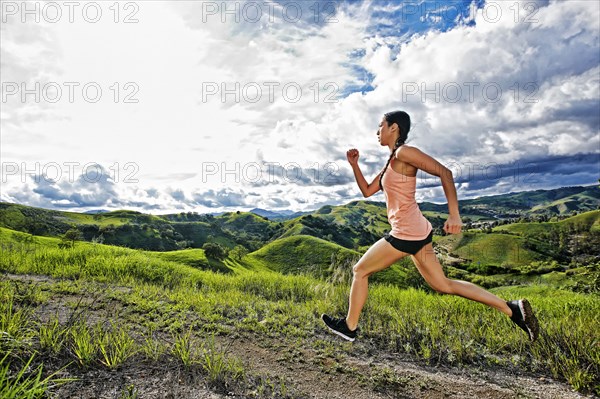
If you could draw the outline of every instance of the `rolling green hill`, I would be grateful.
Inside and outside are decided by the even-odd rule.
[[[600,211],[592,211],[554,222],[516,223],[501,225],[487,231],[471,230],[458,235],[440,237],[435,241],[453,266],[471,270],[476,269],[483,274],[509,272],[513,269],[520,269],[534,262],[554,262],[564,267],[576,267],[600,261],[600,229]]]
[[[270,227],[259,226],[253,229],[253,223],[248,223],[249,219],[264,220],[246,212],[246,221],[242,221],[236,214],[215,218],[209,215],[201,215],[188,221],[177,221],[186,219],[145,214],[135,211],[121,210],[91,215],[80,213],[49,210],[16,204],[0,203],[0,226],[37,235],[52,236],[60,236],[73,227],[78,229],[83,240],[126,246],[131,248],[161,251],[167,251],[193,247],[200,248],[205,242],[216,242],[231,248],[240,243],[251,249],[256,249],[263,245],[267,232],[275,230],[276,223],[265,221]],[[249,226],[247,232],[239,227],[245,225]]]
[[[389,227],[386,216],[385,205],[368,201],[353,201],[348,204],[339,206],[325,206],[314,212],[288,221],[284,223],[284,231],[279,238],[297,235],[309,235],[330,241],[349,249],[357,249],[361,246],[369,245],[378,240]]]
[[[0,226],[37,235],[59,237],[72,227],[78,230],[83,240],[155,251],[171,251],[202,247],[205,243],[212,242],[231,248],[242,244],[250,253],[283,239],[299,236],[311,236],[353,251],[362,252],[389,231],[385,203],[370,201],[353,201],[347,204],[336,206],[324,206],[314,212],[283,221],[276,221],[248,212],[228,212],[217,216],[187,212],[160,216],[125,210],[94,214],[56,211],[0,202]],[[453,238],[443,237],[442,226],[446,219],[446,205],[421,203],[420,207],[433,226],[437,241],[457,258],[452,265],[474,263],[492,266],[520,266],[543,259],[555,260],[564,265],[574,263],[585,264],[595,260],[594,250],[600,230],[599,210],[595,209],[564,219],[559,203],[568,203],[565,208],[573,213],[573,200],[579,204],[578,209],[597,207],[600,202],[600,188],[591,187],[574,187],[507,194],[460,201],[461,215],[474,221],[488,220],[477,230],[471,230],[474,236],[464,236],[462,242],[449,242]],[[539,219],[539,212],[557,210]],[[520,217],[501,220],[497,219],[511,215]],[[543,222],[528,222],[537,219]]]
[[[481,197],[476,199],[460,200],[460,208],[461,214],[475,214],[495,218],[501,218],[543,214],[547,215],[568,214],[574,211],[583,212],[600,209],[600,187],[593,185],[591,186],[565,187],[549,190],[538,190]]]
[[[272,270],[284,273],[307,273],[325,276],[333,261],[339,264],[348,263],[353,259],[358,259],[359,253],[355,251],[347,249],[338,245],[316,237],[305,235],[297,235],[279,239],[267,244],[260,249],[247,255],[250,260],[262,263]]]
[[[600,230],[600,210],[587,212],[558,221],[554,222],[522,223],[518,223],[498,226],[493,229],[493,231],[505,231],[525,236],[526,235],[539,235],[556,228],[569,229],[575,229],[578,231],[596,231]]]
[[[252,265],[256,268],[263,268],[286,274],[308,274],[314,277],[329,279],[329,281],[350,283],[352,276],[352,267],[360,259],[361,253],[315,237],[306,235],[295,235],[276,240],[249,254],[243,259],[242,263]],[[386,269],[370,277],[370,281],[376,283],[384,283],[402,287],[416,286],[422,288],[427,288],[416,274],[413,263],[409,258],[405,258]]]
[[[508,269],[517,266],[522,266],[544,258],[541,254],[524,248],[524,238],[516,236],[503,234],[489,234],[463,233],[461,239],[456,243],[450,246],[452,252],[456,254],[470,263],[477,262],[486,265],[501,266]],[[444,243],[444,237],[437,242]]]

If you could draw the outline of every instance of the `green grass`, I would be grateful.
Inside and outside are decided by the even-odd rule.
[[[73,212],[60,212],[64,222],[88,225],[94,224],[100,226],[106,226],[110,225],[119,226],[141,219],[146,223],[160,221],[165,221],[158,216],[145,214],[136,211],[118,210],[116,211],[107,212],[96,214],[88,214]]]
[[[252,262],[260,262],[278,271],[292,271],[300,259],[308,269],[316,265],[327,266],[325,254],[332,244],[312,237],[291,237],[272,243],[268,253],[254,253],[230,265],[238,267],[238,272],[225,275],[188,266],[184,263],[199,254],[183,255],[184,264],[149,252],[80,242],[73,249],[59,249],[57,239],[35,237],[34,243],[26,244],[14,239],[14,232],[0,228],[0,270],[8,273],[48,275],[60,280],[52,289],[82,294],[89,287],[105,284],[128,288],[120,291],[103,290],[103,294],[127,309],[126,317],[136,325],[148,327],[145,339],[134,345],[128,339],[132,331],[115,329],[111,339],[118,342],[111,353],[105,325],[85,323],[62,327],[69,332],[59,352],[66,353],[82,367],[117,367],[127,361],[129,353],[138,352],[156,360],[168,352],[189,366],[200,365],[215,386],[245,378],[240,364],[221,353],[194,352],[193,337],[184,335],[191,329],[199,334],[228,334],[238,331],[256,332],[271,338],[294,337],[309,346],[316,329],[321,329],[319,314],[327,312],[338,314],[346,312],[349,288],[347,280],[319,279],[309,274],[285,275],[272,271],[252,272]],[[434,364],[460,364],[471,363],[504,366],[545,373],[566,381],[580,391],[596,391],[600,372],[600,319],[600,298],[596,295],[579,294],[546,286],[502,287],[493,291],[504,299],[527,297],[538,314],[543,332],[538,343],[530,344],[522,331],[514,327],[507,317],[480,304],[453,296],[446,296],[384,284],[371,284],[369,298],[361,318],[361,328],[364,339],[383,351],[402,352]],[[27,315],[17,313],[49,299],[38,292],[19,294],[9,282],[0,281],[3,315],[2,324],[10,333],[12,350],[25,351],[26,342],[39,342],[40,328],[31,326]],[[174,344],[167,348],[153,342],[153,331],[174,336]],[[389,381],[402,384],[391,375],[373,382],[379,384]],[[46,331],[46,342],[56,340],[57,333]],[[20,309],[13,308],[11,298],[19,300]],[[44,351],[57,351],[46,344]],[[46,329],[53,330],[51,322]]]
[[[100,362],[107,367],[111,369],[117,368],[122,365],[131,357],[136,353],[138,349],[126,328],[112,324],[111,322],[111,327],[101,333],[98,344],[102,355]]]
[[[249,258],[256,262],[261,262],[272,270],[284,273],[319,273],[324,274],[332,262],[332,256],[344,259],[359,257],[358,252],[343,247],[325,240],[311,236],[303,235],[297,235],[276,240],[266,245],[260,249],[248,255]]]
[[[504,266],[508,268],[526,265],[532,262],[540,259],[540,254],[523,248],[523,237],[504,234],[483,234],[463,233],[461,237],[457,236],[451,236],[445,237],[439,242],[450,243],[451,251],[463,258],[479,262],[482,264]]]
[[[593,231],[600,230],[600,210],[582,213],[556,222],[522,223],[517,223],[498,226],[493,228],[493,231],[507,231],[522,235],[538,235],[545,232],[554,227],[559,227],[564,229],[567,225],[571,224],[585,226],[585,230],[589,230]]]
[[[140,309],[134,304],[149,304],[161,317],[176,313],[172,319],[165,318],[170,327],[175,327],[166,343],[163,338],[157,336],[158,330],[150,328],[141,340],[136,340],[140,335],[126,325],[139,329],[140,325],[133,324],[132,313],[119,318],[119,324],[100,320],[92,322],[92,308],[86,309],[84,313],[78,313],[77,307],[66,322],[58,323],[56,318],[45,323],[51,334],[39,332],[39,347],[34,343],[38,341],[32,323],[26,319],[15,323],[11,340],[25,340],[24,345],[13,345],[0,362],[0,398],[32,398],[45,397],[60,385],[75,380],[71,378],[55,378],[65,368],[79,367],[85,370],[101,367],[113,370],[125,365],[134,356],[136,361],[170,362],[169,356],[185,365],[193,376],[203,375],[208,385],[215,391],[223,394],[238,390],[243,397],[244,392],[263,391],[263,397],[299,398],[304,397],[287,388],[284,379],[280,380],[278,386],[271,386],[269,379],[245,369],[241,361],[216,345],[213,336],[205,337],[197,332],[198,324],[193,324],[185,330],[181,325],[175,326],[174,320],[188,318],[181,312],[190,310],[189,306],[165,306],[162,300],[171,301],[181,293],[165,293],[165,289],[152,285],[139,284],[133,294],[123,298],[125,303],[130,299],[134,314],[139,314]],[[30,315],[36,302],[30,301],[20,292],[25,285],[8,280],[0,280],[0,295],[6,308],[16,307]],[[81,294],[83,298],[92,291],[106,295],[113,299],[122,297],[123,292],[107,290],[106,285],[79,280],[70,282],[69,294]],[[63,282],[48,282],[41,285],[41,289],[56,293],[65,291]],[[48,358],[53,366],[58,361],[66,365],[50,374],[42,371]],[[131,384],[122,390],[120,397],[136,397],[138,391]],[[42,344],[43,335],[61,338],[51,340],[58,349]],[[38,353],[36,363],[33,356],[24,358],[31,351]],[[147,317],[139,324],[154,325]],[[0,334],[0,343],[7,338]],[[168,331],[168,327],[162,325],[163,331]],[[72,323],[72,315],[77,315]],[[190,292],[184,292],[187,298]]]
[[[0,360],[0,397],[4,399],[31,399],[45,397],[48,391],[63,384],[73,381],[73,379],[57,378],[55,376],[57,372],[51,374],[43,378],[43,366],[39,365],[31,372],[31,368],[35,355],[32,355],[16,374],[11,373],[9,359],[12,353],[7,351]]]
[[[175,262],[193,267],[200,268],[205,268],[210,264],[204,252],[204,250],[200,249],[184,249],[186,250],[181,250],[165,252],[157,252],[151,253],[151,256],[157,257],[157,258]]]
[[[39,326],[39,341],[41,349],[53,355],[57,355],[63,346],[66,338],[65,335],[66,330],[61,328],[58,317],[56,317],[45,323],[41,323]]]

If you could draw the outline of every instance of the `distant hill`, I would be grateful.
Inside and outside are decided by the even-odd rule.
[[[296,216],[256,208],[251,212],[225,212],[218,215],[183,212],[177,214],[153,215],[135,211],[121,210],[93,214],[50,210],[9,203],[0,203],[0,226],[41,236],[59,236],[72,228],[77,228],[83,240],[157,251],[170,251],[191,248],[201,248],[206,242],[216,242],[230,248],[240,244],[253,252],[276,240],[297,236],[311,236],[336,244],[349,250],[362,251],[379,239],[390,227],[387,220],[385,203],[365,200],[360,200],[337,206],[326,205],[313,212]],[[550,240],[558,244],[557,237],[547,237],[546,227],[556,225],[541,225],[536,223],[557,222],[569,216],[597,210],[600,206],[600,189],[596,186],[581,187],[566,187],[557,189],[505,194],[459,201],[460,208],[466,231],[489,233],[498,227],[498,233],[517,234],[519,229],[534,232],[541,238],[529,234],[524,241],[516,238],[510,242],[526,245],[535,252],[565,262],[573,251],[568,249],[567,238],[562,238],[561,250],[547,251],[542,242]],[[447,206],[425,202],[418,205],[432,224],[435,236],[443,236],[442,226],[447,217]],[[506,263],[511,259],[492,258],[494,263]],[[458,249],[455,255],[459,258],[463,255]],[[598,216],[584,216],[596,220]],[[526,227],[525,223],[534,223]]]
[[[459,201],[462,214],[475,214],[493,218],[506,218],[544,214],[549,216],[569,214],[573,212],[585,212],[600,209],[600,187],[595,185],[591,186],[564,187],[548,190],[538,190],[481,197],[476,199],[464,200]]]
[[[259,208],[254,208],[249,211],[249,212],[261,216],[269,218],[285,216],[283,214],[266,210]]]
[[[513,224],[501,225],[494,228],[494,231],[506,231],[524,236],[533,235],[537,235],[542,233],[551,231],[554,227],[562,227],[563,229],[567,229],[571,226],[577,226],[577,230],[600,231],[600,210],[596,210],[579,214],[559,221],[555,221],[531,223],[526,222]]]
[[[259,208],[253,208],[248,212],[261,216],[269,218],[271,220],[286,220],[295,218],[306,214],[310,214],[311,211],[302,212],[298,212],[290,210],[286,210],[272,211],[266,210]]]
[[[506,269],[531,263],[532,261],[541,260],[545,258],[544,254],[525,248],[523,237],[504,234],[475,234],[464,233],[459,241],[450,246],[451,251],[459,257],[465,260],[465,264],[473,261],[488,265],[501,266]],[[442,237],[436,242],[440,245],[444,245],[446,237]]]
[[[600,209],[600,188],[596,185],[584,186],[564,187],[556,189],[519,192],[480,197],[473,199],[459,199],[460,210],[462,215],[475,220],[518,217],[525,215],[536,214],[561,215]],[[273,219],[290,219],[309,214],[327,214],[330,209],[354,205],[358,202],[365,202],[385,209],[385,203],[374,201],[353,201],[348,204],[336,206],[328,205],[311,212],[295,212],[290,210],[272,211],[259,208],[254,208],[248,212]],[[447,204],[439,204],[428,202],[420,202],[419,207],[426,215],[447,215]]]
[[[258,264],[263,268],[286,274],[309,274],[316,277],[329,279],[331,281],[342,281],[349,282],[352,277],[352,266],[360,257],[360,253],[327,241],[307,235],[296,235],[278,239],[247,255],[244,260],[245,263]],[[383,282],[407,286],[406,278],[407,272],[398,264],[394,264],[389,268],[370,277],[371,282]],[[406,259],[401,263],[406,263]]]
[[[325,274],[333,258],[337,257],[339,262],[343,262],[344,260],[359,257],[358,253],[335,244],[315,237],[304,235],[297,235],[292,237],[288,237],[276,240],[249,254],[248,257],[261,261],[275,271],[286,273],[296,273],[300,271]]]
[[[462,216],[473,220],[511,218],[517,218],[522,216],[541,215],[562,215],[600,209],[600,189],[597,184],[590,186],[584,186],[564,187],[555,189],[518,192],[481,197],[474,199],[459,199],[460,211]],[[327,205],[312,212],[272,211],[256,208],[249,211],[258,215],[267,217],[273,220],[286,220],[309,214],[327,214],[330,209],[354,205],[358,202],[365,202],[376,206],[385,209],[385,203],[373,201],[354,201],[348,204],[337,206]],[[447,204],[437,204],[429,202],[422,202],[418,205],[425,215],[433,217],[447,215]],[[337,218],[339,222],[343,221],[344,217]]]

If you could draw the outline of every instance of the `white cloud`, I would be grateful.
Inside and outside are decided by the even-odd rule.
[[[98,82],[110,97],[112,84],[131,82],[138,86],[137,105],[103,101],[95,105],[84,101],[34,104],[15,101],[4,104],[1,115],[3,163],[96,162],[108,169],[117,162],[123,176],[127,161],[136,166],[137,184],[114,183],[115,203],[133,206],[208,211],[210,206],[284,207],[294,209],[313,209],[317,204],[345,202],[359,193],[344,157],[347,148],[359,148],[365,177],[369,180],[384,164],[388,151],[377,144],[375,132],[383,112],[405,108],[414,120],[409,142],[445,163],[508,163],[528,159],[598,152],[600,63],[598,38],[600,13],[597,1],[537,2],[533,13],[529,2],[491,2],[451,30],[393,35],[376,27],[403,10],[391,2],[338,3],[335,23],[312,23],[309,4],[302,3],[303,18],[295,22],[286,21],[282,13],[286,6],[272,2],[273,19],[266,13],[259,22],[243,21],[222,23],[220,14],[208,15],[207,2],[140,2],[137,24],[115,24],[108,18],[99,23],[22,24],[14,21],[2,25],[2,79],[16,81]],[[218,95],[202,99],[207,84],[234,86],[237,81],[251,96],[253,87],[262,89],[261,101],[234,100],[230,94],[224,104]],[[336,83],[338,95],[348,86],[362,85],[356,67],[371,73],[373,91],[352,93],[331,104],[324,101],[326,83]],[[5,184],[1,199],[27,201],[28,195],[14,197],[16,192],[29,189],[30,203],[48,204],[18,177]],[[302,177],[294,180],[269,175],[268,164],[299,165]],[[315,168],[324,174],[327,161],[337,165],[340,177],[327,183],[314,178]],[[444,201],[440,185],[418,191],[419,200]],[[294,103],[284,98],[280,88],[289,83],[302,87],[300,100]],[[492,189],[463,182],[460,191],[467,195]],[[261,180],[233,175],[251,171],[259,164]],[[277,83],[272,102],[268,97],[268,82]],[[445,14],[441,10],[430,14],[428,22]],[[315,84],[320,85],[319,100],[314,100]],[[496,88],[502,89],[499,100],[493,103]],[[506,189],[504,181],[497,182],[498,193]],[[497,6],[502,18],[494,20]],[[517,8],[521,22],[514,23]],[[472,18],[476,26],[465,25]],[[73,194],[67,186],[59,188]]]

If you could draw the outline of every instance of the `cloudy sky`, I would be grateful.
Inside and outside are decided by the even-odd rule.
[[[362,198],[344,154],[350,148],[360,149],[360,167],[369,182],[384,165],[390,150],[377,144],[376,128],[384,112],[405,109],[414,121],[408,141],[453,170],[460,200],[507,192],[595,184],[600,176],[600,7],[597,1],[312,1],[221,1],[25,2],[1,1],[1,200],[46,208],[81,211],[96,209],[131,209],[152,213],[265,209],[311,210],[327,204],[342,204]],[[417,183],[417,201],[446,202],[440,179],[419,171]],[[369,199],[384,202],[383,193]]]

